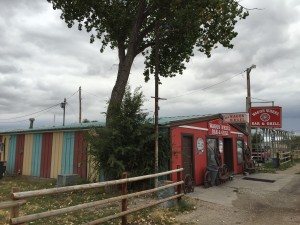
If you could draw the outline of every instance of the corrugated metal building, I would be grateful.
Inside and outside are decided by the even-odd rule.
[[[89,165],[87,151],[87,146],[84,141],[84,132],[92,127],[100,127],[105,124],[101,122],[93,122],[89,123],[75,124],[67,126],[40,128],[31,129],[15,130],[0,132],[0,140],[3,144],[2,152],[0,150],[0,161],[6,161],[6,170],[8,174],[14,175],[19,174],[47,178],[57,178],[58,175],[73,174],[79,174],[81,178],[86,179],[90,178],[92,174],[92,166]]]
[[[244,159],[243,158],[243,147],[247,144],[248,134],[243,127],[235,124],[224,123],[222,114],[216,114],[212,115],[201,116],[197,115],[193,116],[160,118],[159,123],[161,127],[165,127],[169,132],[172,152],[171,161],[171,169],[176,169],[177,165],[184,168],[183,175],[183,180],[187,174],[193,178],[195,185],[202,185],[204,182],[204,176],[208,165],[211,158],[210,153],[215,149],[219,150],[221,157],[221,163],[226,164],[231,172],[237,174],[243,172]],[[172,180],[176,181],[176,174],[172,174]]]
[[[93,127],[99,127],[104,126],[104,123],[97,122],[91,123],[75,124],[71,126],[51,127],[52,128],[18,130],[6,132],[0,132],[0,140],[5,146],[5,151],[0,152],[0,161],[7,161],[7,172],[10,174],[20,174],[24,175],[48,178],[57,178],[58,175],[73,174],[79,174],[81,178],[91,180],[99,180],[99,174],[95,178],[92,163],[88,161],[87,148],[84,142],[84,137],[83,132]],[[222,163],[226,164],[232,173],[239,173],[243,172],[243,149],[248,139],[248,135],[243,128],[235,125],[224,123],[221,113],[207,116],[165,117],[159,119],[159,124],[162,129],[166,129],[170,135],[170,139],[172,155],[170,159],[171,165],[166,161],[166,165],[161,165],[159,167],[175,169],[177,165],[184,167],[183,177],[188,174],[192,176],[196,185],[201,185],[204,181],[204,175],[208,164],[210,151],[215,147],[221,153]],[[215,125],[228,128],[223,133],[217,129],[212,129],[209,127]],[[212,134],[211,130],[219,131]]]

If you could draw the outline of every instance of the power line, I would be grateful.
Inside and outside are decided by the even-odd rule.
[[[6,121],[2,122],[3,121],[0,122],[1,124],[6,123],[16,123],[28,121],[28,119],[23,119],[25,120],[12,121],[8,121],[10,122]],[[35,118],[36,118],[42,115],[44,113],[40,113],[40,114],[35,116]],[[55,108],[53,107],[49,107],[47,111],[46,112],[50,111],[52,108]],[[43,112],[46,110],[43,110],[39,112]]]
[[[70,96],[65,99],[70,99],[72,97],[78,92],[80,91],[78,90],[75,92]]]
[[[83,89],[81,90],[83,91],[98,98],[100,98],[100,96],[98,96],[95,94],[89,92]]]
[[[268,102],[272,102],[274,101],[260,99],[258,98],[251,97],[251,99],[255,99],[261,101]]]
[[[13,118],[1,119],[0,120],[12,120],[21,118],[30,116],[36,114],[43,112],[47,110],[49,110],[61,104],[59,103],[54,105],[53,105],[45,109],[32,113],[22,116],[14,117]]]
[[[89,92],[83,89],[80,89],[83,91],[88,94],[93,95],[91,96],[97,97],[97,101],[102,102],[101,99],[100,101],[101,96],[97,96],[97,95]],[[84,99],[83,97],[82,99]]]
[[[183,94],[168,98],[169,100],[172,99],[180,97],[194,93],[199,91],[203,91],[208,89],[210,88],[226,82],[244,73],[246,71],[244,71],[239,73],[235,75],[233,75],[233,76],[229,78],[216,83],[206,87],[199,89],[197,89],[184,93]]]
[[[46,110],[46,112],[55,107],[60,105],[62,103],[58,103],[56,104],[51,106],[44,109],[40,110],[39,111],[28,114],[22,116],[12,117],[13,118],[0,119],[0,121],[13,120],[22,118],[37,114],[42,113],[40,112],[45,112]],[[8,122],[0,122],[3,123],[13,123],[27,121],[27,119],[25,120],[18,121]],[[75,92],[66,99],[69,99],[74,96],[78,91],[79,93],[79,90],[78,90]],[[39,115],[35,117],[41,116]]]

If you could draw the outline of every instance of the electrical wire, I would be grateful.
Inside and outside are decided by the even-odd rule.
[[[251,97],[251,99],[255,99],[260,101],[269,102],[275,102],[273,101],[265,100],[257,98]]]
[[[210,88],[226,82],[244,73],[246,71],[242,71],[244,72],[241,72],[237,74],[236,74],[229,78],[216,83],[206,87],[200,89],[196,89],[182,94],[169,98],[167,98],[168,100],[173,99],[187,95],[197,92],[206,90]]]
[[[80,91],[78,90],[75,92],[70,96],[65,99],[70,99],[72,97],[77,93]]]
[[[22,116],[15,117],[11,118],[4,119],[0,119],[1,121],[4,120],[10,120],[17,119],[30,116],[36,114],[43,112],[47,110],[49,110],[61,104],[59,103],[54,105],[53,105],[45,109],[32,113]]]
[[[28,119],[19,121],[7,122],[1,122],[3,121],[12,120],[19,119],[21,118],[30,116],[41,113],[42,112],[47,112],[53,108],[60,105],[62,103],[58,103],[56,104],[51,106],[44,109],[40,110],[39,111],[28,114],[22,116],[12,117],[13,118],[0,119],[1,123],[12,123],[19,122],[28,121],[26,120]],[[78,90],[75,92],[67,98],[65,99],[70,99],[72,97],[77,93],[80,91]],[[36,116],[37,117],[40,115]]]
[[[25,120],[11,121],[3,121],[5,122],[0,121],[0,124],[7,123],[18,123],[28,121],[28,119],[23,119]],[[48,112],[55,107],[49,107],[47,111],[43,110],[40,111],[40,114],[35,116],[35,118],[36,118],[42,115],[44,112]],[[59,103],[58,105],[60,105]],[[43,113],[41,113],[42,111]]]
[[[101,97],[87,91],[83,89],[81,90],[88,94],[93,95],[91,96],[97,97],[97,101],[102,102],[100,99]]]

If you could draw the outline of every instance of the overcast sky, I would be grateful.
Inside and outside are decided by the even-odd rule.
[[[105,53],[100,54],[100,43],[89,44],[89,35],[84,31],[78,31],[76,27],[69,29],[65,23],[60,18],[60,11],[54,11],[51,5],[45,0],[0,0],[0,86],[1,90],[0,101],[0,130],[5,130],[11,128],[28,128],[30,116],[35,118],[35,127],[61,125],[63,111],[58,104],[67,98],[66,115],[66,124],[78,123],[79,111],[79,103],[78,88],[82,87],[82,117],[90,120],[105,121],[106,102],[109,98],[116,79],[118,60],[117,53],[107,48]],[[200,53],[195,54],[184,73],[174,78],[163,79],[160,88],[160,97],[168,99],[160,102],[160,116],[180,116],[238,112],[245,112],[247,90],[245,70],[255,63],[257,67],[251,71],[251,93],[253,106],[271,106],[271,103],[260,103],[264,101],[274,101],[276,106],[282,106],[283,116],[283,130],[300,132],[300,41],[300,0],[245,0],[240,3],[247,8],[257,8],[261,10],[251,10],[248,18],[239,22],[236,27],[239,36],[233,40],[234,49],[218,48],[212,52],[212,57],[208,58]],[[152,78],[148,83],[144,83],[142,74],[143,70],[143,57],[137,57],[131,70],[130,83],[132,89],[140,85],[146,98],[144,108],[152,117],[154,110],[154,83]]]

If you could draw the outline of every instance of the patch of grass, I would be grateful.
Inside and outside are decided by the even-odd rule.
[[[280,165],[278,169],[278,170],[283,171],[297,164],[294,162],[286,162],[288,163],[280,164]]]
[[[275,175],[276,171],[276,168],[273,168],[273,167],[271,162],[267,162],[261,167],[259,167],[259,172],[266,173],[274,173]]]
[[[55,209],[58,209],[108,198],[119,195],[120,193],[117,188],[107,194],[104,188],[98,188],[96,189],[68,192],[64,193],[33,198],[28,199],[26,204],[20,207],[20,216],[43,212]],[[192,200],[188,199],[184,196],[178,205],[168,208],[158,206],[145,209],[132,214],[128,215],[128,223],[132,225],[149,224],[149,225],[158,224],[170,225],[175,223],[175,218],[178,213],[195,209]],[[35,225],[56,224],[63,225],[78,224],[82,224],[117,213],[121,211],[121,205],[119,200],[118,202],[110,203],[103,205],[57,216],[37,220],[29,223]],[[52,188],[56,186],[56,180],[46,180],[26,179],[23,177],[6,177],[0,180],[0,202],[10,200],[10,194],[12,187],[18,187],[22,191],[36,190],[48,188]],[[141,198],[128,200],[129,204],[128,209],[134,208],[149,203],[149,201],[154,201],[153,196],[144,197],[146,199]],[[6,210],[0,210],[0,220],[1,225],[9,225],[9,209]],[[117,225],[121,224],[121,218],[120,218],[104,223],[104,225]]]
[[[182,212],[191,211],[195,209],[195,204],[191,199],[183,198],[177,203],[176,207],[175,205],[175,210],[179,212]]]
[[[264,164],[261,168],[260,166],[259,172],[266,173],[276,173],[276,171],[283,171],[291,167],[292,167],[297,164],[300,163],[300,159],[297,159],[293,160],[293,162],[290,162],[282,164],[277,168],[273,168],[273,166],[272,162],[268,162],[264,163]]]
[[[114,196],[119,193],[111,193],[109,194],[105,193],[103,188],[99,188],[95,189],[85,190],[80,191],[63,193],[59,194],[43,196],[28,199],[26,204],[20,207],[20,216],[33,214],[48,211],[50,210],[63,208],[76,205],[108,198]],[[51,224],[69,225],[70,224],[80,224],[95,220],[102,217],[113,214],[120,210],[119,204],[113,203],[103,205],[96,208],[75,211],[75,212],[34,221],[34,222],[29,223],[38,225]],[[30,179],[26,179],[23,177],[6,177],[0,180],[0,202],[10,200],[10,195],[12,187],[18,187],[20,191],[24,191],[44,189],[52,188],[56,186],[56,181],[48,179],[40,180]],[[0,218],[1,224],[9,224],[9,209],[5,210],[0,210]]]

